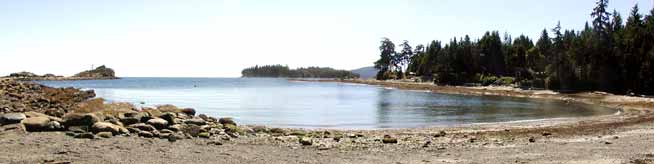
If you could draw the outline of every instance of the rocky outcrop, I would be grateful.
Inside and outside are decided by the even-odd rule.
[[[115,73],[114,70],[103,65],[101,66],[96,68],[92,70],[84,71],[74,75],[73,77],[76,78],[80,78],[99,79],[116,79]]]
[[[53,88],[29,82],[22,82],[10,79],[2,79],[0,82],[0,113],[24,112],[35,111],[40,113],[44,113],[51,116],[62,117],[64,113],[68,113],[71,108],[79,103],[96,96],[93,91],[83,91],[72,88]]]

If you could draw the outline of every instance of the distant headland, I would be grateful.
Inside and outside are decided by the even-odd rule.
[[[59,75],[50,74],[38,75],[34,73],[24,71],[22,72],[12,73],[4,78],[9,78],[19,80],[62,80],[60,81],[67,80],[101,80],[120,79],[115,76],[115,71],[103,65],[91,70],[83,71],[72,76],[68,77],[63,76]]]

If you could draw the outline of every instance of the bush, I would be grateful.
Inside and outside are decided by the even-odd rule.
[[[495,84],[498,85],[506,86],[514,84],[515,80],[515,78],[511,77],[502,77],[498,79]]]

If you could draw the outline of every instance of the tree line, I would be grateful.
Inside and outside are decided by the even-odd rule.
[[[488,31],[479,39],[473,40],[467,35],[461,38],[452,38],[448,44],[435,40],[425,46],[420,44],[413,48],[406,40],[399,45],[399,51],[396,51],[395,44],[387,38],[383,38],[380,47],[380,59],[375,62],[375,66],[378,70],[377,80],[400,79],[415,76],[441,84],[455,85],[474,84],[488,85],[493,84],[511,84],[533,88],[542,88],[567,91],[597,90],[623,94],[627,93],[654,94],[654,8],[646,15],[641,15],[637,4],[633,7],[625,22],[620,13],[607,11],[608,0],[598,0],[591,14],[592,23],[586,22],[583,30],[564,30],[559,23],[552,29],[544,29],[536,42],[523,34],[515,38],[508,34],[500,35],[499,31]]]
[[[303,68],[291,69],[287,66],[277,65],[265,65],[261,66],[255,65],[257,66],[246,68],[242,70],[242,77],[269,77],[302,78],[336,78],[345,79],[358,78],[359,75],[346,70],[337,70],[332,68],[326,67],[311,67]]]

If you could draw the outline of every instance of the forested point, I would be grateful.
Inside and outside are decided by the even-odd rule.
[[[406,39],[399,47],[400,51],[396,51],[395,44],[387,38],[383,38],[380,47],[380,59],[375,62],[375,68],[380,70],[377,75],[378,80],[415,78],[440,84],[453,85],[513,85],[525,88],[540,88],[564,91],[603,91],[621,94],[654,94],[654,8],[645,16],[639,14],[639,7],[634,5],[625,23],[620,13],[614,10],[611,14],[607,9],[609,0],[598,0],[591,14],[592,23],[587,22],[583,30],[564,30],[559,23],[552,29],[544,29],[536,42],[527,36],[521,35],[514,39],[508,34],[501,35],[496,31],[488,31],[481,39],[473,40],[467,35],[459,39],[455,37],[445,44],[436,40],[426,45],[418,45],[413,48]]]
[[[332,78],[347,79],[358,78],[359,75],[346,70],[337,70],[332,68],[326,67],[309,67],[305,68],[291,69],[287,66],[277,65],[268,65],[260,66],[256,66],[247,68],[242,71],[242,77],[269,77],[300,78]]]

